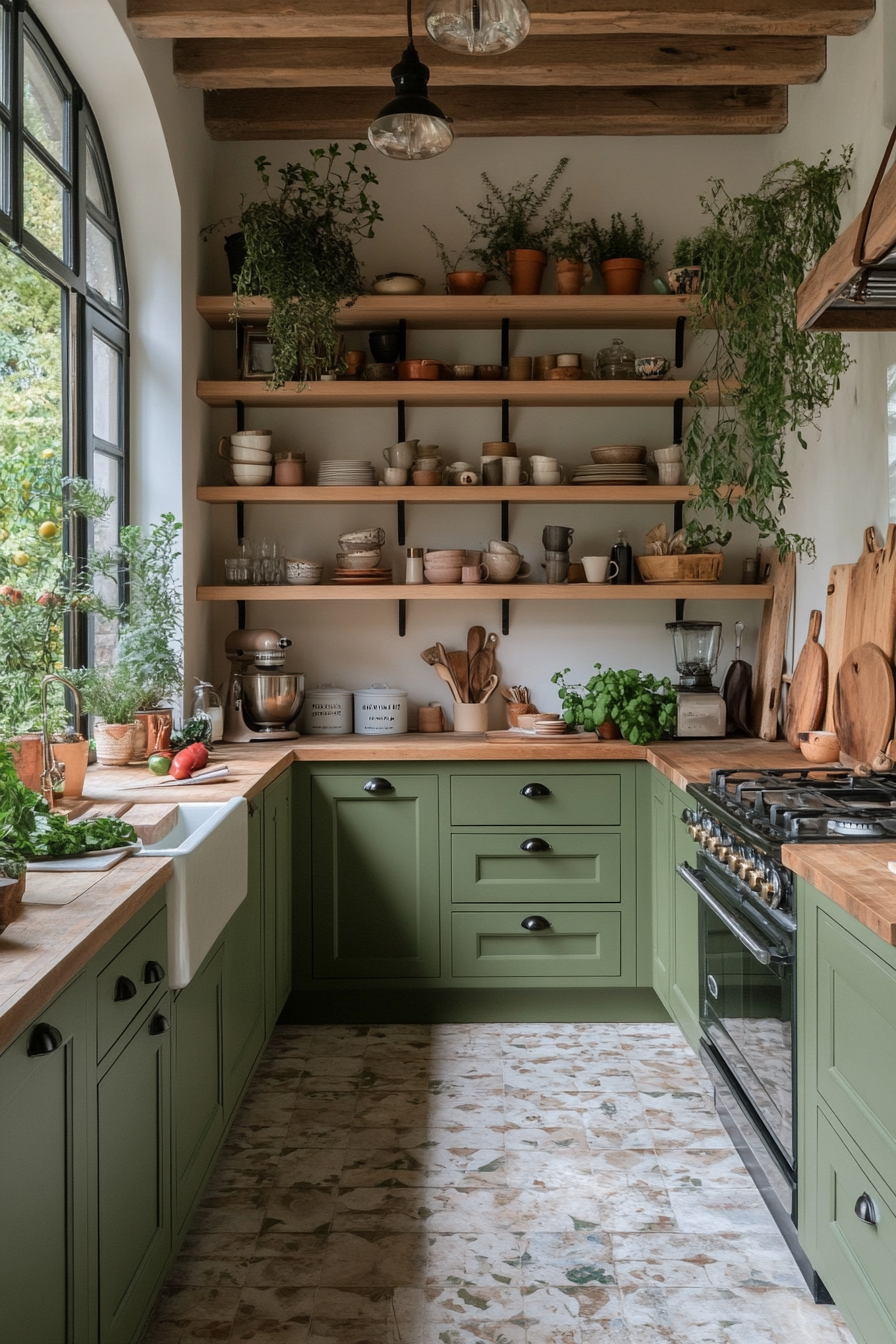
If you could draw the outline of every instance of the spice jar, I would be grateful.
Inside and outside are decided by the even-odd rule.
[[[304,475],[305,457],[303,453],[284,453],[276,455],[273,470],[273,480],[275,485],[288,486],[300,486],[304,484]]]
[[[409,585],[424,584],[424,553],[423,548],[407,548],[405,583]]]
[[[633,380],[637,377],[634,351],[625,346],[621,338],[615,338],[610,345],[598,350],[595,362],[595,377],[602,380]]]

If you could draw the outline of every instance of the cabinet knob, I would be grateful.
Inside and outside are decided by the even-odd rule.
[[[62,1035],[58,1029],[47,1023],[38,1023],[33,1029],[29,1038],[27,1053],[29,1057],[45,1055],[52,1053],[62,1045]]]
[[[541,916],[536,915],[527,917],[521,922],[521,927],[530,932],[541,932],[549,929],[552,927],[549,920]]]
[[[532,799],[542,798],[551,796],[551,790],[546,786],[537,782],[533,782],[525,785],[520,791],[521,796]]]
[[[382,794],[394,792],[394,786],[387,779],[380,777],[373,777],[367,781],[363,787],[365,792],[372,794]]]
[[[118,1002],[128,1000],[134,998],[137,993],[137,988],[133,981],[127,976],[119,976],[116,982],[114,993],[114,1001]]]
[[[855,1205],[855,1213],[859,1219],[873,1226],[877,1226],[878,1222],[878,1214],[876,1206],[872,1198],[864,1191],[859,1197]]]
[[[549,843],[542,838],[534,837],[525,840],[520,844],[520,849],[527,853],[543,853],[552,851]]]
[[[161,1014],[156,1014],[152,1019],[150,1023],[149,1030],[149,1035],[160,1035],[166,1033],[170,1028],[170,1024],[167,1018]]]
[[[146,963],[144,970],[143,981],[146,985],[160,983],[165,977],[165,973],[164,969],[158,961],[151,960]]]

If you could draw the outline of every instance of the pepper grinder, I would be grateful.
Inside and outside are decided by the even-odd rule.
[[[615,576],[608,581],[615,585],[629,584],[633,583],[633,570],[632,549],[624,530],[618,530],[616,541],[611,549],[611,559],[618,567]]]
[[[415,548],[411,547],[406,550],[406,566],[405,583],[409,585],[424,584],[424,571],[423,548]]]

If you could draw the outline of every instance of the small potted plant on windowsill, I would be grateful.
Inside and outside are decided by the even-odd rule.
[[[673,266],[667,273],[668,288],[672,294],[696,294],[700,292],[702,268],[703,233],[695,237],[680,237],[676,243],[673,254]]]
[[[101,765],[126,765],[131,761],[134,749],[136,712],[145,694],[145,682],[134,680],[129,669],[115,665],[71,670],[66,674],[80,690],[84,711],[95,716],[93,734],[96,746],[97,763]]]
[[[620,213],[613,213],[609,228],[602,228],[591,220],[591,250],[590,259],[593,265],[599,266],[607,293],[613,295],[632,295],[638,293],[645,270],[654,268],[661,241],[656,243],[653,235],[647,236],[644,224],[637,213],[633,214],[631,226],[625,224]]]
[[[509,280],[512,294],[529,295],[539,294],[547,259],[547,250],[568,213],[571,189],[564,192],[558,205],[549,211],[545,207],[569,160],[562,158],[539,192],[535,188],[536,175],[505,190],[498,188],[484,172],[481,176],[488,192],[472,214],[456,207],[473,228],[473,238],[481,241],[481,245],[470,253],[485,271],[496,271]]]
[[[433,241],[441,264],[444,268],[446,289],[449,295],[464,296],[482,294],[486,284],[495,277],[491,272],[472,269],[460,269],[460,262],[470,254],[471,238],[462,249],[451,253],[430,227],[424,224],[425,230]]]
[[[557,234],[551,241],[550,252],[556,261],[555,279],[558,295],[579,295],[585,282],[592,278],[592,269],[588,261],[591,232],[590,227],[586,222],[574,222],[568,219],[561,225]]]

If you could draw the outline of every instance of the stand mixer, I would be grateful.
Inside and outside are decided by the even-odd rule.
[[[232,666],[226,701],[223,741],[233,743],[279,741],[298,738],[299,733],[290,726],[298,716],[305,701],[305,675],[281,672],[285,659],[285,651],[293,642],[271,629],[255,630],[234,630],[225,640],[225,653]]]

